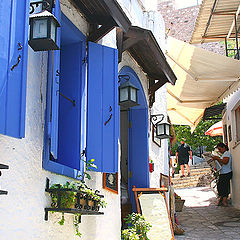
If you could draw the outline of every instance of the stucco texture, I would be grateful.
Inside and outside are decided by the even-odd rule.
[[[48,55],[46,52],[40,53],[36,53],[29,47],[28,64],[26,118],[26,137],[22,139],[16,139],[6,136],[0,135],[0,163],[9,165],[9,170],[3,170],[0,180],[0,189],[8,191],[8,195],[0,195],[0,239],[3,240],[62,240],[79,239],[75,234],[73,223],[73,216],[69,214],[65,214],[65,222],[64,226],[60,226],[57,222],[61,219],[61,213],[50,213],[48,222],[44,220],[44,208],[50,206],[50,196],[45,191],[46,178],[50,178],[50,184],[57,183],[64,183],[73,180],[69,178],[46,171],[42,167],[43,143],[45,120],[47,72]],[[98,189],[104,195],[107,206],[103,216],[82,216],[82,221],[80,225],[80,232],[83,234],[81,240],[120,240],[121,230],[120,193],[118,195],[102,189],[102,173],[91,173],[93,179],[87,184],[94,189]],[[166,171],[166,156],[167,142],[164,140],[161,148],[157,148],[153,146],[150,138],[150,156],[156,157],[156,170],[151,176],[151,187],[158,186],[160,171]],[[83,34],[87,35],[89,27],[86,21],[68,0],[61,0],[61,7],[63,12],[80,30]],[[123,55],[123,60],[119,65],[119,70],[126,65],[132,67],[141,80],[147,100],[148,100],[148,81],[145,74],[126,51]],[[143,10],[137,0],[135,0],[131,7],[131,13],[133,22],[141,26],[143,25]],[[115,33],[114,29],[107,37],[103,39],[102,43],[112,47],[116,47]],[[166,105],[165,88],[162,88],[158,99],[160,111],[164,110]]]

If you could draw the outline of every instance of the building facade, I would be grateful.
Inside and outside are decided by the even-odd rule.
[[[100,210],[104,215],[82,215],[79,230],[84,240],[121,239],[121,214],[124,183],[129,196],[132,208],[134,211],[134,202],[131,189],[134,185],[138,187],[159,187],[160,172],[168,175],[168,140],[159,140],[153,137],[154,131],[151,121],[151,114],[167,114],[165,81],[174,83],[176,79],[164,57],[165,32],[164,21],[153,6],[148,6],[146,1],[110,1],[107,6],[106,1],[83,1],[55,0],[51,14],[61,23],[57,33],[57,40],[60,50],[35,52],[28,44],[29,37],[29,11],[30,1],[4,0],[0,5],[0,21],[5,27],[0,30],[1,43],[0,50],[1,54],[0,101],[2,112],[0,118],[0,163],[10,168],[2,171],[0,187],[8,193],[1,195],[0,213],[1,217],[0,224],[1,240],[14,239],[76,239],[72,214],[65,214],[65,222],[62,226],[58,224],[62,214],[49,212],[47,221],[44,209],[51,206],[51,196],[45,189],[48,178],[51,184],[63,184],[81,179],[86,169],[85,162],[93,159],[98,168],[88,172],[91,176],[91,180],[85,180],[88,187],[101,192],[108,206]],[[118,88],[127,80],[138,88],[138,105],[130,109],[119,107]],[[104,188],[104,173],[118,175],[116,179],[117,193]],[[149,157],[154,160],[155,169],[154,173],[149,173]],[[91,10],[91,5],[98,4],[97,13]],[[41,6],[35,6],[35,12],[30,15],[41,12]],[[151,66],[154,61],[157,66]]]

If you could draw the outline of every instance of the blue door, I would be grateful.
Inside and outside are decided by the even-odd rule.
[[[25,117],[26,95],[27,69],[28,36],[29,14],[29,0],[1,0],[0,5],[0,77],[0,134],[4,134],[12,137],[21,138],[25,136]]]
[[[131,127],[129,129],[129,141],[128,150],[129,154],[128,165],[129,172],[128,177],[128,185],[131,201],[133,205],[133,210],[135,207],[135,201],[132,189],[134,185],[138,188],[145,188],[149,187],[149,167],[148,136],[148,126],[147,109],[131,109],[129,113],[129,119],[131,123]]]

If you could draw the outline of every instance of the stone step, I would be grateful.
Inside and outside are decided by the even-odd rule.
[[[185,188],[201,186],[209,186],[210,184],[211,168],[200,168],[198,169],[191,169],[191,173],[190,177],[186,177],[180,178],[180,174],[175,174],[173,179],[172,177],[172,179],[173,187],[177,189],[178,188]]]
[[[209,169],[205,169],[207,170],[195,171],[190,171],[190,176],[197,176],[211,173],[211,170]],[[174,174],[174,178],[176,179],[180,178],[181,174]],[[186,176],[187,174],[187,172],[185,171]]]
[[[203,175],[199,175],[195,176],[181,178],[172,178],[172,182],[175,183],[182,183],[194,181],[196,181]]]
[[[194,183],[196,182],[192,183],[187,183],[179,185],[180,184],[174,185],[173,184],[174,189],[188,188],[193,187],[197,187],[210,186],[210,184],[199,184],[199,182]]]

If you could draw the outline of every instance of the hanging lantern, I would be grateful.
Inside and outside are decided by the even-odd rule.
[[[155,115],[151,115],[150,120],[154,126],[156,130],[156,137],[160,139],[163,139],[170,138],[170,125],[167,121],[163,122],[164,116],[163,114],[157,114]]]
[[[128,81],[119,86],[119,105],[125,108],[130,108],[139,105],[138,102],[138,88]]]
[[[36,51],[60,50],[59,49],[59,47],[56,42],[57,40],[57,28],[61,26],[53,14],[46,10],[45,11],[31,15],[29,18],[30,20],[29,25],[30,23],[30,31],[29,44],[35,52]]]
[[[165,122],[161,123],[157,123],[156,126],[156,137],[160,139],[170,138],[170,124],[168,122]]]

